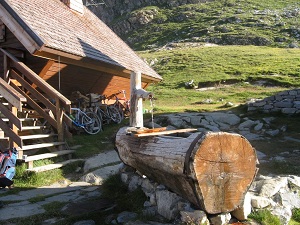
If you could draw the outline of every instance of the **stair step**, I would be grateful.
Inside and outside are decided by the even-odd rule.
[[[46,128],[45,126],[24,126],[23,128],[22,126],[22,131],[25,130],[36,130]]]
[[[35,118],[19,118],[19,120],[23,122],[26,121],[36,121],[39,119]],[[4,122],[8,122],[10,120],[7,118],[2,118],[2,119]]]
[[[70,154],[75,152],[75,150],[60,150],[62,151],[50,152],[52,153],[47,153],[36,155],[24,157],[25,155],[22,156],[26,159],[24,159],[24,162],[28,162],[38,160],[44,159],[51,158],[64,155]]]
[[[53,142],[49,143],[43,143],[39,144],[27,145],[23,146],[21,150],[29,150],[41,148],[51,147],[60,145],[67,144],[64,142]]]
[[[44,134],[28,135],[20,136],[21,139],[24,140],[41,139],[51,137],[57,136],[57,134],[53,133],[49,134]],[[8,137],[0,137],[0,140],[7,140],[10,138]]]
[[[46,165],[45,166],[35,167],[31,169],[27,169],[26,171],[37,172],[35,173],[42,172],[54,169],[60,168],[68,164],[79,161],[83,161],[83,159],[72,159],[70,160],[69,160],[58,163]]]
[[[28,135],[20,136],[22,140],[37,139],[47,138],[50,137],[57,136],[57,134],[37,134],[35,135]]]

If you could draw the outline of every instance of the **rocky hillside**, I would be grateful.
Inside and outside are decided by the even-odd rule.
[[[175,1],[161,0],[126,0],[122,1],[114,0],[109,1],[105,0],[85,0],[86,5],[132,47],[136,50],[141,50],[158,48],[167,44],[177,42],[201,42],[218,44],[223,45],[249,45],[281,47],[298,48],[300,44],[300,27],[299,23],[300,15],[300,2],[296,0],[279,1],[273,0],[268,1],[250,0],[179,0]],[[91,5],[91,2],[98,3],[102,2],[106,4]]]

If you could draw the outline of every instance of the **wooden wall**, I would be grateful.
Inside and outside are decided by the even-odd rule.
[[[120,90],[126,90],[127,96],[128,98],[130,95],[130,79],[122,77],[114,76],[110,74],[90,69],[79,67],[72,65],[66,65],[61,63],[55,62],[47,72],[43,78],[44,79],[55,88],[58,90],[60,82],[60,89],[61,93],[68,97],[70,96],[73,91],[79,91],[83,94],[94,93],[110,95],[116,93]],[[60,76],[60,81],[58,80]]]

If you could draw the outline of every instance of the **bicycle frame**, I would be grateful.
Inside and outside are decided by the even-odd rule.
[[[73,114],[68,115],[69,117],[72,121],[74,125],[83,129],[84,129],[85,132],[89,134],[96,134],[102,130],[102,122],[98,116],[95,113],[91,112],[85,112],[83,111],[79,108],[71,108],[71,112],[75,112],[74,117]]]
[[[71,108],[71,111],[76,111],[76,113],[74,119],[71,117],[72,114],[69,115],[69,118],[71,118],[73,123],[78,127],[82,128],[86,125],[92,124],[93,122],[92,118],[91,118],[84,112],[80,109],[78,108]],[[89,119],[90,120],[86,123],[82,124],[80,123],[80,119],[83,115]]]
[[[113,104],[119,111],[123,119],[125,114],[125,116],[129,116],[130,112],[130,100],[127,100],[125,90],[121,90],[123,91],[119,91],[117,94],[113,94],[113,95],[115,98],[115,102]],[[123,93],[123,98],[119,98],[117,95],[121,93]],[[123,102],[119,101],[121,100],[125,101]]]

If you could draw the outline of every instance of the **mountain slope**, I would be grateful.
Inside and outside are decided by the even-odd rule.
[[[218,44],[223,45],[249,45],[283,47],[298,48],[300,37],[300,2],[296,0],[279,1],[273,0],[266,1],[254,0],[232,0],[210,1],[203,3],[200,1],[185,1],[186,2],[199,2],[195,4],[184,4],[184,1],[175,1],[133,0],[129,4],[109,3],[96,7],[89,7],[132,47],[136,50],[142,50],[158,48],[172,42],[201,42]],[[107,17],[107,11],[111,12],[112,17]]]

